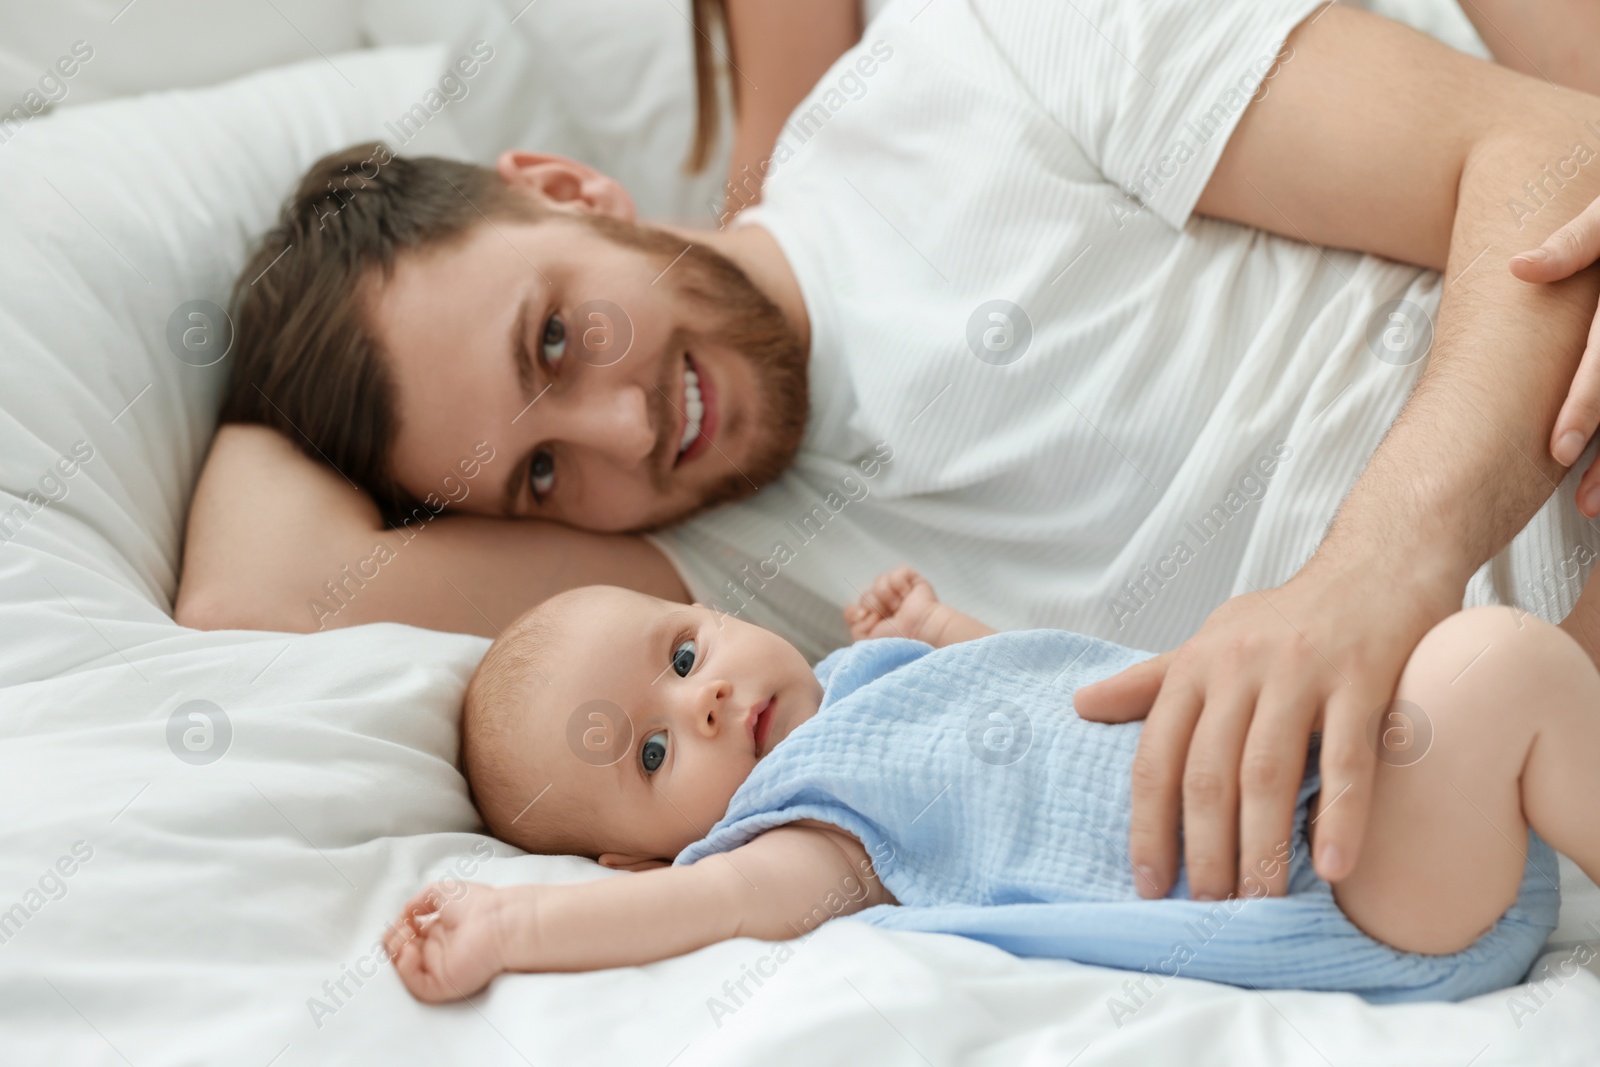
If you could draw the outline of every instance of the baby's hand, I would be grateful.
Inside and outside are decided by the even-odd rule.
[[[878,577],[863,594],[859,603],[847,606],[843,612],[853,640],[898,636],[939,644],[941,605],[931,584],[909,566],[901,566]]]
[[[930,583],[910,567],[901,566],[878,577],[857,604],[845,607],[844,616],[854,640],[895,636],[920,640],[939,648],[995,634],[993,629],[939,601]]]
[[[507,891],[489,885],[457,882],[453,885],[433,884],[413,897],[384,938],[386,950],[404,984],[418,1000],[436,1003],[465,998],[483,989],[494,977],[508,969],[502,952],[507,940],[502,925]]]

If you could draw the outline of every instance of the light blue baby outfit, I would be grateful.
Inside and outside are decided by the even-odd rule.
[[[1151,655],[1062,630],[1003,633],[939,650],[920,642],[896,638],[860,642],[826,657],[815,669],[826,690],[819,711],[760,760],[715,828],[676,857],[680,865],[737,847],[767,829],[804,818],[838,825],[863,841],[879,878],[901,904],[869,908],[854,917],[888,928],[965,935],[1024,956],[1054,957],[1151,973],[1147,983],[1178,975],[1253,987],[1350,991],[1375,1002],[1459,999],[1516,984],[1527,970],[1558,920],[1559,896],[1554,850],[1530,832],[1526,871],[1517,900],[1494,927],[1466,950],[1445,957],[1396,951],[1361,932],[1345,917],[1310,863],[1306,833],[1308,803],[1319,787],[1313,752],[1299,797],[1294,834],[1277,854],[1289,864],[1288,897],[1190,902],[1184,876],[1165,901],[1139,898],[1126,851],[1130,820],[1130,768],[1142,726],[1087,723],[1073,712],[1073,692]]]

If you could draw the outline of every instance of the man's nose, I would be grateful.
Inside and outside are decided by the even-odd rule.
[[[620,465],[638,464],[648,458],[656,448],[659,428],[652,425],[648,400],[643,387],[632,383],[587,390],[573,399],[567,411],[562,436],[569,441],[609,456]]]

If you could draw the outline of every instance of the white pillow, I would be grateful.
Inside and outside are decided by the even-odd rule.
[[[303,1005],[345,961],[358,959],[424,873],[487,841],[465,835],[479,824],[455,765],[461,690],[486,641],[386,624],[308,635],[184,630],[170,619],[186,505],[210,438],[228,361],[182,346],[182,333],[198,326],[172,315],[191,300],[223,305],[249,248],[309,164],[324,153],[375,136],[437,83],[444,56],[431,47],[332,56],[219,86],[60,109],[0,148],[0,528],[0,607],[0,952],[6,974],[27,976],[0,1025],[0,1062],[264,1062],[293,1040],[303,1049],[281,1063],[335,1059]],[[384,971],[387,993],[365,1000],[424,1028],[429,1018]],[[443,117],[430,124],[430,137],[449,141]]]
[[[33,90],[41,99],[67,106],[156,90],[206,85],[264,68],[355,49],[361,45],[358,12],[363,0],[274,0],[270,3],[219,3],[214,0],[59,0],[54,3],[6,4],[0,46],[0,107],[8,110]],[[43,79],[76,42],[81,42],[93,57],[59,84]]]
[[[433,48],[363,52],[320,59],[204,91],[164,93],[68,109],[38,119],[0,151],[0,482],[0,567],[8,613],[26,596],[13,585],[17,565],[35,550],[62,557],[110,579],[159,612],[170,612],[178,571],[182,524],[196,474],[209,443],[229,360],[196,367],[212,357],[169,344],[169,330],[195,344],[205,326],[184,308],[197,300],[223,308],[250,245],[271,221],[301,172],[322,153],[383,134],[383,124],[415,103],[437,80],[443,54]],[[0,642],[0,679],[49,675],[52,657],[17,662],[15,645]],[[431,140],[449,142],[446,121],[426,128]]]

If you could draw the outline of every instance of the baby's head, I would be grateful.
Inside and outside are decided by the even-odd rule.
[[[589,586],[554,596],[520,618],[494,642],[468,685],[462,721],[463,763],[478,807],[493,834],[532,852],[587,855],[613,867],[673,857],[725,814],[731,798],[761,757],[819,708],[823,689],[798,649],[773,633],[697,604],[681,605],[613,586]]]

